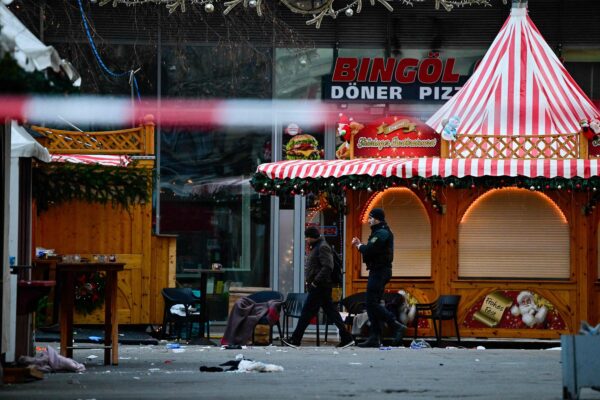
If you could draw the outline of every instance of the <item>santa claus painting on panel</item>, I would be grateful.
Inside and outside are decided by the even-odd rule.
[[[517,304],[512,306],[511,313],[515,316],[521,315],[523,323],[530,327],[544,322],[548,313],[548,308],[544,305],[538,306],[535,301],[534,295],[529,291],[521,291],[517,297]]]

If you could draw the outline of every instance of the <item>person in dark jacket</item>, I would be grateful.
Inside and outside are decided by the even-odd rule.
[[[322,236],[316,227],[308,227],[305,231],[305,236],[311,250],[306,263],[305,279],[308,290],[308,296],[306,302],[303,307],[297,326],[290,339],[282,340],[285,345],[296,348],[300,346],[303,335],[311,320],[318,312],[319,308],[322,307],[327,316],[328,320],[334,323],[339,330],[341,340],[337,347],[344,348],[355,345],[353,337],[346,329],[339,312],[336,309],[332,301],[332,288],[331,275],[333,268],[333,250]]]
[[[370,325],[370,335],[367,340],[358,344],[359,347],[379,347],[381,343],[382,322],[386,322],[391,327],[395,329],[395,344],[399,345],[405,330],[406,326],[397,320],[395,316],[380,303],[384,296],[385,285],[391,280],[394,242],[394,236],[385,221],[385,212],[380,208],[375,208],[370,211],[368,219],[371,229],[371,233],[365,245],[356,236],[352,240],[352,244],[357,247],[369,272],[366,295],[366,307]]]

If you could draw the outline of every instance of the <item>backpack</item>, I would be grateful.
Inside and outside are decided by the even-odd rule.
[[[333,260],[333,267],[331,275],[331,282],[334,287],[343,285],[343,279],[344,271],[343,262],[341,258],[337,252],[332,248]],[[319,248],[320,250],[320,245]]]
[[[343,266],[343,261],[339,255],[336,251],[332,249],[333,257],[333,268],[331,276],[331,281],[334,286],[343,286],[343,273],[344,275]]]

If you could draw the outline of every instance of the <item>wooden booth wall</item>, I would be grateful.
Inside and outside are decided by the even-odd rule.
[[[93,254],[116,254],[117,261],[126,263],[124,271],[119,273],[118,296],[117,304],[119,324],[161,324],[164,304],[161,295],[161,288],[175,286],[176,239],[172,236],[156,236],[151,233],[152,209],[151,203],[133,206],[128,210],[103,204],[74,201],[51,207],[34,218],[34,246],[54,249],[59,254],[77,254],[89,256]],[[88,315],[75,313],[75,323],[84,324],[94,324],[103,323],[104,311],[100,308]]]
[[[570,252],[570,276],[565,279],[471,279],[459,278],[458,270],[459,266],[459,224],[468,208],[489,189],[462,189],[443,188],[440,201],[445,207],[445,212],[441,214],[434,210],[419,190],[414,191],[426,209],[431,223],[431,276],[424,278],[393,278],[385,289],[397,291],[404,288],[414,300],[420,303],[432,302],[441,294],[461,294],[459,317],[460,335],[470,337],[557,338],[563,333],[576,333],[582,320],[595,324],[599,322],[600,286],[598,279],[598,226],[600,222],[600,213],[596,210],[590,215],[585,215],[582,210],[591,197],[589,193],[574,192],[563,190],[543,192],[561,209],[568,223]],[[503,314],[511,322],[488,327],[474,322],[474,310],[480,308],[484,300],[496,293],[512,295],[515,300],[516,294],[529,291],[548,303],[552,320],[530,327],[524,324],[510,313],[510,304]],[[361,277],[361,258],[348,239],[346,250],[346,295],[366,290],[367,277]],[[347,197],[349,210],[346,237],[361,237],[361,215],[373,193],[350,191]],[[425,326],[419,326],[420,333],[433,336],[433,327],[425,321]],[[449,322],[444,327],[444,332],[454,336],[454,326]]]

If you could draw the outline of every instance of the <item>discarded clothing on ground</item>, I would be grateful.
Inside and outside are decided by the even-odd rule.
[[[270,324],[275,324],[279,319],[279,312],[282,302],[280,301],[271,300],[265,303],[257,303],[247,297],[243,297],[236,301],[230,313],[227,325],[221,343],[223,345],[246,345],[251,338],[255,327],[260,320],[266,316]]]
[[[86,370],[86,366],[71,359],[58,354],[54,348],[48,346],[46,350],[37,352],[34,357],[22,356],[18,359],[18,363],[22,365],[30,366],[30,365],[34,366],[39,370],[45,372],[67,371],[72,372],[82,372]]]
[[[242,354],[237,355],[235,360],[231,360],[221,364],[219,367],[209,366],[202,366],[198,369],[202,372],[222,372],[226,370],[220,367],[230,367],[225,372],[235,372],[239,373],[252,372],[281,372],[284,370],[282,366],[255,361],[243,358]]]

